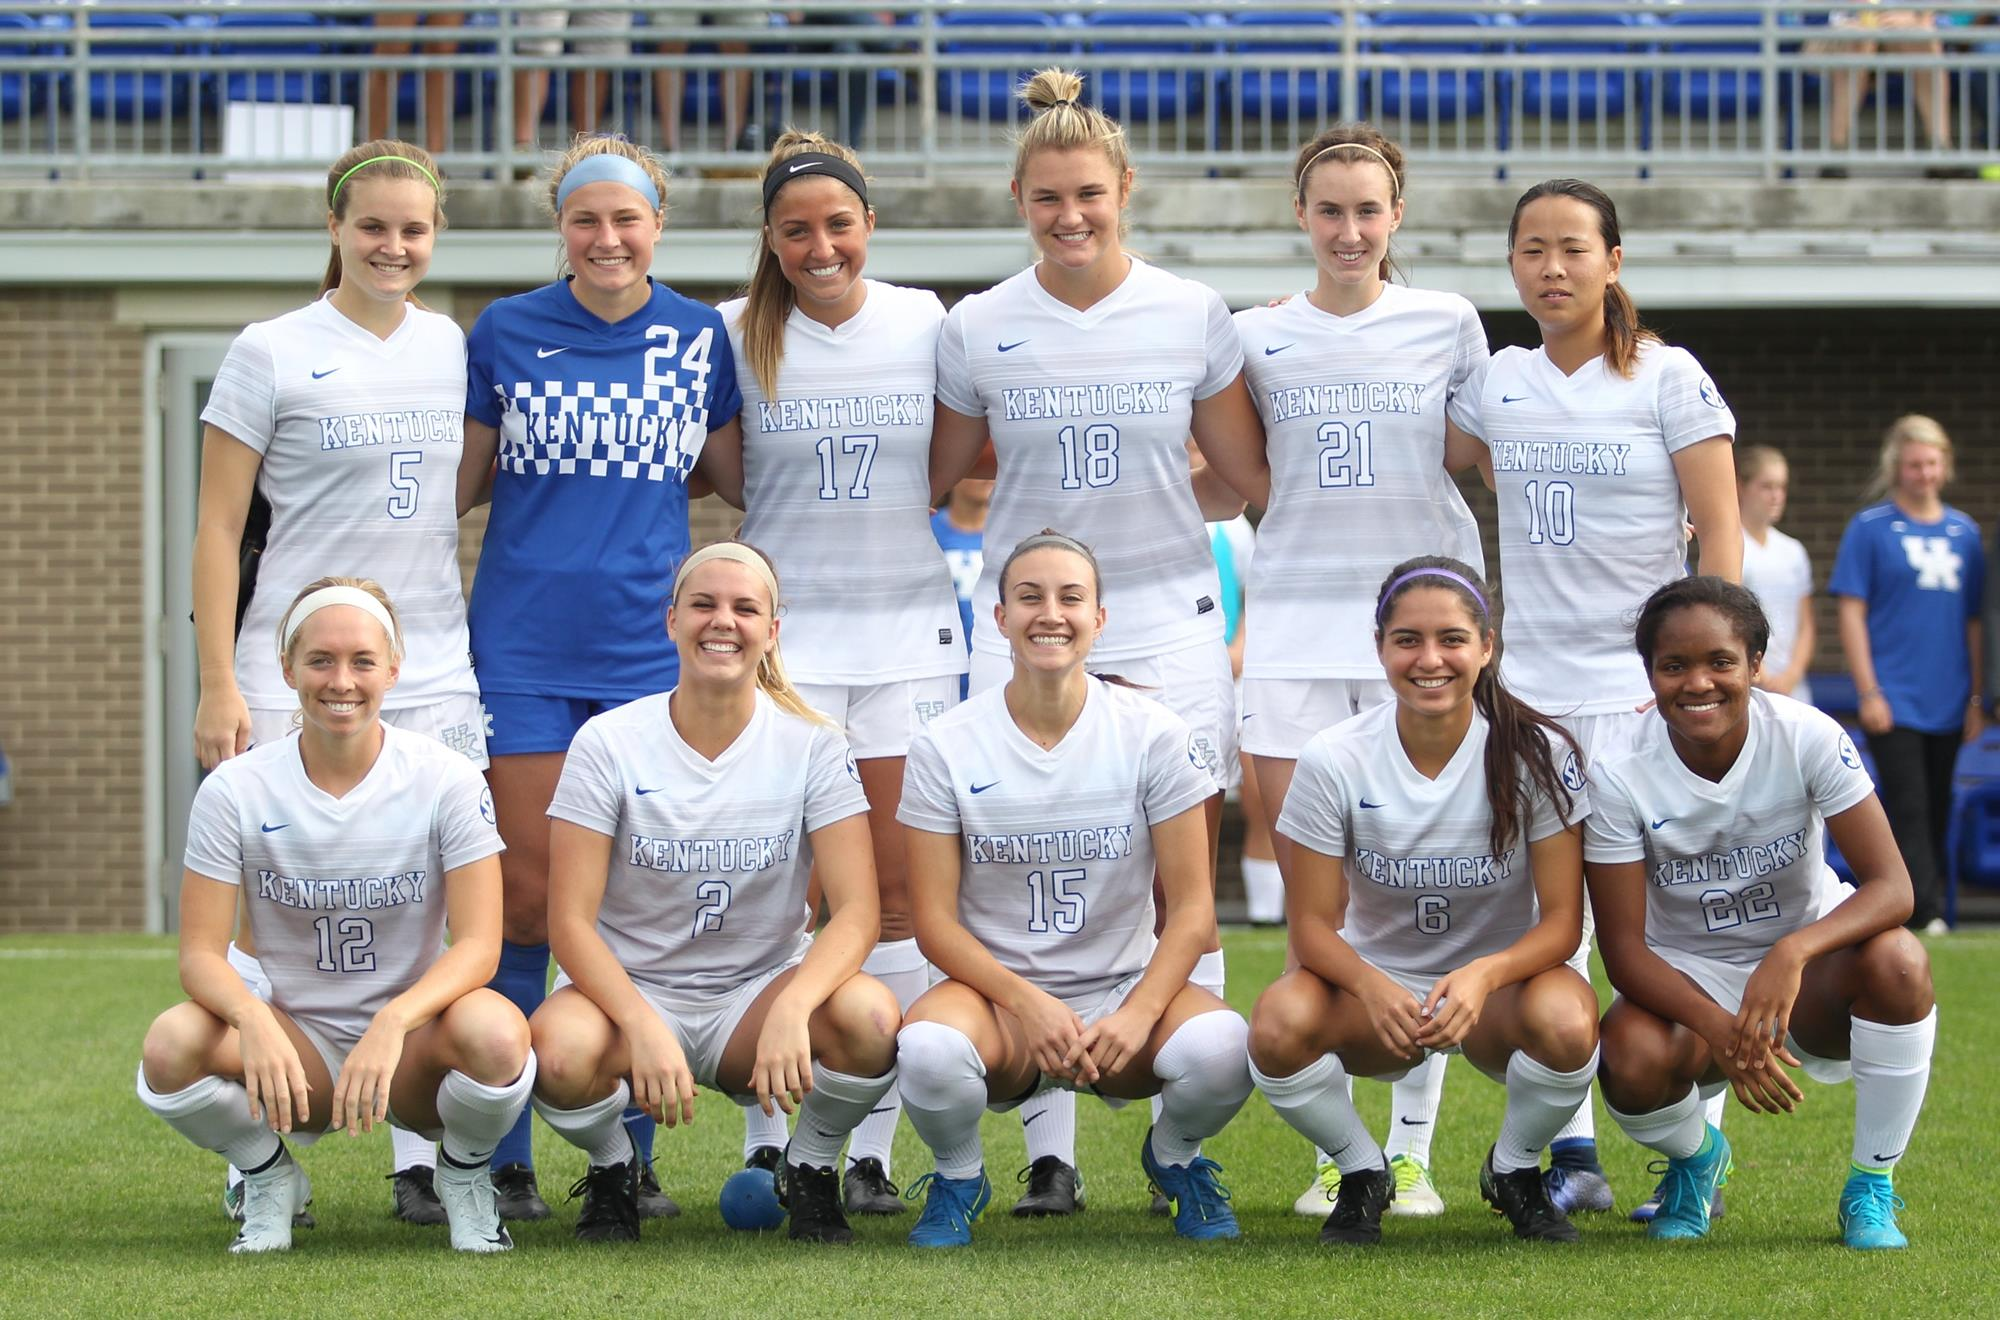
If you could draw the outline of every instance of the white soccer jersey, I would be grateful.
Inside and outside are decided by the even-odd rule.
[[[1090,678],[1083,712],[1055,749],[1042,749],[1021,732],[1006,708],[1004,685],[984,690],[935,720],[914,740],[907,759],[899,821],[918,829],[962,837],[958,914],[963,925],[1003,966],[1059,998],[1103,988],[1144,969],[1155,947],[1152,884],[1156,867],[1150,827],[1205,801],[1216,787],[1187,725],[1161,704],[1131,689]]]
[[[443,952],[446,924],[445,873],[502,851],[491,797],[479,772],[459,753],[425,736],[384,725],[382,751],[364,779],[343,797],[333,798],[306,777],[298,736],[265,743],[223,763],[202,781],[191,811],[184,865],[199,875],[244,888],[250,925],[275,1007],[320,1025],[334,1037],[358,1038],[383,1006],[418,980]]]
[[[236,647],[235,674],[251,708],[282,708],[296,703],[278,665],[276,631],[284,610],[302,586],[327,574],[370,578],[380,583],[396,607],[406,644],[400,680],[384,699],[386,709],[401,709],[478,691],[470,665],[465,603],[457,559],[456,475],[462,450],[466,376],[464,334],[449,317],[412,307],[386,341],[357,325],[323,299],[275,319],[250,325],[236,338],[219,370],[202,417],[263,456],[256,487],[272,507],[271,528]]]
[[[930,530],[929,454],[936,378],[936,344],[945,311],[934,293],[870,281],[861,311],[838,327],[827,327],[794,309],[787,322],[776,399],[765,399],[744,351],[741,298],[721,305],[740,371],[746,516],[741,536],[773,557],[785,600],[782,640],[787,667],[798,683],[870,684],[964,673],[967,663],[952,579]]]
[[[1541,349],[1505,348],[1452,399],[1449,416],[1491,450],[1499,511],[1500,564],[1507,616],[1503,672],[1509,686],[1527,702],[1554,717],[1631,710],[1651,699],[1651,689],[1631,642],[1631,616],[1656,588],[1686,574],[1685,509],[1672,459],[1679,450],[1716,435],[1734,436],[1736,422],[1722,397],[1693,356],[1681,348],[1651,343],[1641,346],[1632,378],[1620,377],[1597,358],[1566,378]]]
[[[1272,499],[1258,530],[1260,552],[1249,582],[1249,610],[1254,620],[1243,673],[1248,678],[1375,679],[1382,675],[1372,636],[1375,595],[1389,569],[1415,555],[1449,555],[1484,571],[1477,524],[1443,463],[1447,401],[1489,356],[1484,330],[1472,305],[1460,295],[1388,285],[1370,307],[1346,317],[1329,315],[1300,295],[1277,307],[1256,307],[1236,313],[1248,382],[1266,431]]]
[[[1193,404],[1224,389],[1242,369],[1242,351],[1225,305],[1215,291],[1135,259],[1120,287],[1083,312],[1069,307],[1043,289],[1033,267],[952,307],[939,342],[938,400],[963,415],[986,417],[999,464],[985,535],[985,566],[974,602],[974,648],[1001,657],[1009,650],[990,617],[1004,560],[1019,541],[1050,526],[1090,544],[1101,567],[1108,627],[1092,652],[1095,661],[1147,658],[1222,636],[1218,578],[1190,478],[1186,449]]]
[[[1824,818],[1848,810],[1875,791],[1852,741],[1830,716],[1788,697],[1752,691],[1747,739],[1734,764],[1721,780],[1713,783],[1688,769],[1673,749],[1664,719],[1654,719],[1629,749],[1600,759],[1589,768],[1594,813],[1586,828],[1585,860],[1600,863],[1643,862],[1647,879],[1646,938],[1649,945],[1736,963],[1756,963],[1782,937],[1818,919],[1825,895],[1839,891],[1824,860]]]
[[[629,703],[585,722],[572,744],[548,815],[611,837],[612,853],[597,929],[635,984],[665,991],[727,990],[781,965],[801,950],[808,924],[807,886],[812,864],[811,832],[868,809],[845,739],[830,729],[780,710],[759,692],[754,716],[736,740],[712,762],[685,743],[669,717],[670,692]]]
[[[1780,673],[1791,664],[1797,640],[1800,602],[1812,593],[1812,577],[1808,556],[1802,543],[1773,527],[1767,529],[1765,542],[1760,546],[1746,531],[1743,536],[1742,584],[1757,595],[1770,624],[1770,640],[1762,665],[1765,673]]]
[[[1436,779],[1426,778],[1411,764],[1396,729],[1396,704],[1387,702],[1322,731],[1304,746],[1277,826],[1279,833],[1326,856],[1342,858],[1349,891],[1344,938],[1371,965],[1410,976],[1434,978],[1509,947],[1538,921],[1538,906],[1529,859],[1529,845],[1583,819],[1590,809],[1582,771],[1566,743],[1555,747],[1557,768],[1572,797],[1565,812],[1536,788],[1519,837],[1497,856],[1493,851],[1484,759],[1489,725],[1477,712],[1459,748]]]

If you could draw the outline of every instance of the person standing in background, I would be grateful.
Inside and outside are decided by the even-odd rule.
[[[1811,600],[1812,588],[1811,566],[1803,544],[1774,526],[1784,515],[1788,491],[1788,465],[1781,452],[1767,445],[1748,445],[1736,450],[1736,467],[1743,536],[1743,584],[1757,596],[1771,624],[1771,634],[1757,686],[1810,704],[1812,697],[1807,677],[1817,640]]]
[[[961,632],[969,651],[973,619],[973,593],[983,569],[983,537],[994,481],[968,477],[953,486],[944,503],[932,516],[931,528],[942,550],[953,580],[961,618]],[[961,700],[966,696],[967,676],[960,676]]]

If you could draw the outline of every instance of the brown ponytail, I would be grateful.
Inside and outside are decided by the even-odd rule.
[[[1642,324],[1634,302],[1621,284],[1613,282],[1606,286],[1603,306],[1606,364],[1620,377],[1631,378],[1641,346],[1647,343],[1660,343],[1660,337]],[[1597,215],[1599,236],[1608,251],[1622,246],[1618,216],[1611,197],[1595,185],[1578,179],[1562,178],[1539,182],[1524,193],[1517,202],[1508,226],[1507,243],[1510,254],[1514,246],[1522,213],[1532,202],[1551,196],[1569,197],[1590,207]]]
[[[344,220],[348,203],[358,182],[376,179],[414,180],[426,183],[436,191],[435,226],[441,231],[446,225],[440,167],[428,152],[408,142],[391,139],[378,139],[361,143],[341,155],[328,169],[326,184],[326,202],[329,215],[334,221]],[[334,242],[318,293],[321,298],[340,285],[343,273],[339,245]],[[410,302],[422,307],[413,295]]]

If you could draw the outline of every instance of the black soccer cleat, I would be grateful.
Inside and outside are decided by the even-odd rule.
[[[638,1212],[641,1219],[674,1218],[681,1214],[681,1208],[677,1202],[663,1191],[651,1163],[642,1164],[638,1188]]]
[[[635,1242],[640,1238],[640,1216],[638,1204],[638,1164],[636,1157],[623,1163],[607,1166],[592,1166],[570,1190],[569,1199],[584,1198],[574,1230],[579,1242]]]
[[[416,1165],[388,1175],[393,1184],[393,1217],[400,1221],[421,1226],[443,1225],[447,1222],[445,1209],[434,1187],[434,1171],[430,1166]]]
[[[1333,1209],[1324,1222],[1319,1236],[1322,1243],[1352,1245],[1374,1245],[1381,1241],[1381,1222],[1385,1211],[1394,1198],[1393,1177],[1386,1168],[1343,1173]]]
[[[1503,1173],[1494,1171],[1490,1149],[1480,1171],[1479,1186],[1482,1197],[1512,1224],[1515,1236],[1522,1239],[1573,1243],[1581,1240],[1579,1231],[1550,1199],[1541,1170],[1535,1166]]]
[[[788,1236],[794,1240],[833,1244],[851,1244],[854,1236],[842,1210],[839,1180],[832,1168],[785,1163],[779,1187],[779,1201],[787,1210],[789,1219]]]
[[[745,1159],[744,1169],[763,1169],[772,1173],[775,1181],[782,1182],[781,1176],[784,1163],[782,1147],[774,1146],[761,1146],[754,1149]]]
[[[539,1193],[535,1172],[531,1166],[514,1162],[494,1169],[491,1174],[500,1216],[504,1221],[535,1221],[549,1217],[550,1209]]]
[[[843,1200],[846,1211],[852,1214],[889,1216],[904,1214],[905,1208],[899,1188],[890,1181],[880,1160],[874,1157],[864,1157],[848,1164],[843,1181]]]
[[[1015,1217],[1044,1217],[1073,1215],[1083,1208],[1078,1171],[1058,1157],[1052,1155],[1038,1158],[1017,1175],[1017,1181],[1026,1183],[1026,1190],[1011,1209]]]

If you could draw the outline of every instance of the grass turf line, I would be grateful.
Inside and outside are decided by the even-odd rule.
[[[1968,933],[1929,943],[1942,1010],[1936,1064],[1923,1118],[1896,1179],[1913,1248],[1903,1253],[1850,1253],[1837,1246],[1833,1204],[1846,1170],[1853,1091],[1805,1083],[1807,1103],[1791,1118],[1760,1117],[1733,1105],[1726,1123],[1738,1158],[1726,1217],[1705,1244],[1649,1244],[1621,1215],[1651,1187],[1646,1153],[1622,1138],[1598,1107],[1598,1134],[1621,1214],[1579,1217],[1581,1247],[1516,1243],[1476,1196],[1476,1168],[1498,1127],[1503,1090],[1453,1059],[1432,1164],[1448,1213],[1436,1221],[1390,1219],[1378,1250],[1329,1251],[1288,1207],[1309,1176],[1309,1150],[1257,1096],[1207,1151],[1223,1165],[1246,1236],[1239,1244],[1185,1244],[1149,1215],[1136,1150],[1147,1121],[1143,1104],[1116,1113],[1084,1098],[1078,1137],[1090,1208],[1073,1221],[1016,1221],[1006,1214],[1024,1158],[1018,1119],[989,1116],[985,1131],[995,1199],[969,1251],[920,1254],[902,1243],[912,1216],[859,1222],[855,1249],[817,1249],[723,1227],[714,1194],[740,1160],[741,1123],[732,1105],[704,1092],[692,1128],[659,1134],[660,1177],[686,1210],[679,1220],[649,1223],[636,1249],[582,1249],[569,1238],[576,1208],[561,1202],[583,1159],[539,1124],[535,1139],[552,1220],[513,1228],[518,1250],[503,1259],[454,1256],[441,1229],[411,1229],[389,1217],[388,1139],[330,1136],[299,1154],[313,1181],[318,1222],[287,1256],[238,1261],[225,1253],[231,1230],[219,1213],[221,1160],[191,1147],[143,1110],[131,1092],[140,1038],[152,1016],[179,997],[170,941],[137,937],[0,938],[0,1188],[0,1314],[350,1314],[419,1308],[442,1315],[600,1315],[644,1307],[682,1314],[1044,1314],[1053,1306],[1101,1315],[1280,1315],[1374,1310],[1405,1315],[1756,1315],[1779,1311],[1895,1315],[1988,1310],[1994,1297],[1986,1173],[1996,1164],[1988,1079],[2000,1036],[2000,933]],[[1245,1011],[1282,964],[1281,934],[1238,930],[1227,935],[1231,1001]],[[897,1137],[895,1175],[910,1181],[930,1164],[906,1123]],[[1363,1082],[1358,1100],[1378,1135],[1387,1119],[1387,1087]]]

